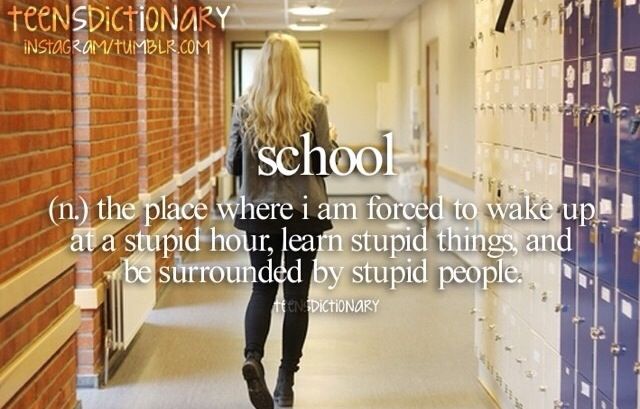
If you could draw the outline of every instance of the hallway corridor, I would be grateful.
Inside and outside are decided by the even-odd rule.
[[[432,283],[418,287],[403,287],[394,293],[375,285],[353,285],[345,281],[332,292],[318,286],[312,289],[311,299],[379,299],[378,312],[364,315],[325,313],[312,314],[309,334],[301,369],[296,378],[296,409],[328,408],[371,409],[411,408],[446,409],[492,409],[494,405],[477,380],[476,361],[473,357],[473,329],[469,311],[473,305],[473,289],[459,287],[438,293]],[[240,369],[242,358],[244,309],[249,293],[248,286],[203,284],[181,285],[172,284],[167,288],[149,317],[124,362],[105,389],[79,389],[83,409],[170,409],[185,407],[196,409],[217,408],[241,409],[250,407]],[[274,385],[279,357],[281,312],[274,312],[265,360],[268,385]],[[202,254],[193,254],[185,263],[243,264],[249,262],[246,254]],[[383,222],[334,222],[334,233],[346,236],[360,230],[383,231],[390,228]],[[320,254],[320,263],[347,266],[362,262],[362,255],[346,252]],[[431,267],[451,262],[447,255],[439,255],[429,261]],[[385,255],[366,254],[371,264],[384,265]]]

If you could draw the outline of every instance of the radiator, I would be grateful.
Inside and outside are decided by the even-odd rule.
[[[148,284],[126,282],[124,269],[125,263],[124,259],[116,269],[105,273],[105,277],[107,284],[107,292],[104,307],[105,334],[104,351],[105,355],[104,378],[105,383],[108,382],[109,376],[110,363],[117,357],[118,353],[126,351],[145,321],[149,313],[153,308],[156,302],[155,257],[154,253],[137,253],[126,259],[128,266],[140,268],[146,265],[153,273],[153,277]]]

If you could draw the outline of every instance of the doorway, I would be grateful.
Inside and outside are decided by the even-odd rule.
[[[426,67],[425,71],[426,75],[426,132],[424,168],[425,172],[425,181],[423,195],[427,201],[434,201],[438,193],[438,142],[439,92],[439,49],[438,40],[436,39],[429,42],[426,47]]]

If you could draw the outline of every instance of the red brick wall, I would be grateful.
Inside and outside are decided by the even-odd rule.
[[[21,25],[18,32],[13,32],[12,22],[7,15],[10,2],[0,2],[2,14],[0,18],[0,130],[0,176],[0,279],[1,283],[32,263],[39,257],[62,245],[67,241],[73,226],[68,222],[56,227],[49,222],[47,211],[48,202],[58,195],[61,202],[70,202],[73,196],[71,66],[71,58],[62,56],[24,56],[21,40],[34,37]],[[57,6],[63,6],[66,2],[56,1]]]
[[[76,195],[84,197],[92,209],[91,215],[83,227],[95,227],[101,223],[97,218],[97,202],[109,196],[117,203],[135,203],[140,191],[139,160],[138,59],[134,54],[99,54],[92,55],[74,55],[75,148],[76,178],[75,183]],[[104,279],[104,273],[117,268],[122,258],[128,255],[121,246],[124,234],[133,234],[138,231],[138,222],[134,221],[116,235],[117,248],[116,252],[105,252],[100,249],[90,252],[84,252],[78,255],[76,283],[79,287],[90,288]],[[78,351],[79,375],[97,375],[102,369],[102,359],[103,331],[85,331],[82,327],[78,333]],[[124,30],[120,32],[73,32],[74,39],[108,40],[112,39],[135,40],[137,34]],[[121,5],[126,6],[130,2],[111,0],[107,2],[78,0],[75,5],[108,5],[114,8]],[[95,310],[86,310],[82,312],[83,321],[100,322],[102,311],[101,307]],[[122,16],[121,24],[126,24],[126,17]]]
[[[0,283],[20,275],[35,263],[68,243],[73,227],[72,222],[62,222],[57,227],[49,221],[47,209],[49,202],[57,196],[59,203],[73,203],[72,81],[70,56],[24,55],[23,44],[24,39],[42,38],[57,39],[65,38],[63,34],[31,34],[21,23],[15,33],[7,11],[15,4],[25,5],[20,2],[0,1]],[[60,274],[17,306],[0,318],[0,372],[41,335],[73,305],[74,272],[72,268]],[[57,351],[46,366],[22,388],[6,408],[27,408],[45,403],[56,402],[56,408],[67,408],[75,406],[75,379],[76,368],[73,347]],[[64,7],[68,2],[51,0],[50,5]],[[73,338],[67,342],[67,346],[73,345]]]
[[[146,133],[140,133],[140,187],[141,192],[151,192],[169,182],[173,178],[172,115],[173,106],[172,97],[172,58],[171,54],[144,55],[145,63],[144,72],[139,72],[144,78],[146,84],[145,95],[138,95],[145,105],[146,127]],[[148,32],[148,40],[171,40],[171,32]],[[167,0],[148,1],[147,7],[170,7],[171,2]]]
[[[185,172],[223,145],[223,36],[219,30],[198,33],[200,41],[213,39],[213,55],[203,53],[197,58],[190,55],[124,55],[24,56],[23,40],[33,36],[23,28],[17,33],[12,32],[6,11],[14,2],[0,1],[0,176],[0,283],[23,272],[37,261],[68,244],[74,227],[93,228],[98,226],[96,202],[109,195],[117,202],[137,202],[140,193],[149,193],[171,182],[175,174]],[[0,338],[0,371],[73,306],[75,289],[102,288],[105,272],[115,269],[126,255],[122,243],[125,234],[133,234],[141,227],[136,219],[116,233],[116,252],[98,250],[79,254],[75,264],[0,318],[0,334],[11,334]],[[82,310],[79,332],[65,344],[11,400],[8,408],[56,407],[66,408],[75,406],[76,374],[97,376],[103,368],[105,322],[101,306],[96,309]],[[57,195],[60,202],[81,204],[81,196],[92,208],[88,220],[80,227],[66,221],[55,227],[48,219],[47,205]],[[185,203],[210,181],[212,169],[206,168],[175,190],[173,199]],[[124,0],[74,0],[72,6],[106,4],[113,8],[131,3]],[[136,33],[90,33],[92,39],[136,39]],[[88,39],[88,32],[59,33],[58,38]],[[168,6],[176,0],[147,0],[150,6]],[[149,39],[171,38],[171,33],[148,33]],[[157,267],[173,264],[173,260],[156,257]],[[70,1],[52,0],[49,4],[63,8]],[[187,234],[194,228],[194,221],[181,224]],[[178,40],[194,39],[194,33],[179,34]],[[181,8],[198,4],[180,0]],[[152,225],[151,231],[157,230],[163,223]],[[16,0],[15,4],[27,5],[32,3]],[[38,39],[48,35],[38,31]]]
[[[76,407],[76,381],[75,377],[76,367],[76,350],[75,339],[71,338],[44,366],[34,378],[23,387],[19,393],[15,395],[4,409],[12,409],[41,408],[70,409]]]
[[[212,88],[213,96],[212,119],[212,143],[213,151],[217,151],[226,145],[225,124],[226,120],[225,115],[225,94],[224,96],[225,84],[224,74],[225,70],[225,48],[224,35],[222,31],[216,30],[213,34],[213,52],[212,59],[213,69]],[[214,174],[218,173],[222,168],[222,160],[214,164],[213,170]]]

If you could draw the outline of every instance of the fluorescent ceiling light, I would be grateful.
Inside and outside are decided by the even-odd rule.
[[[292,14],[299,16],[325,16],[334,13],[335,9],[327,7],[311,5],[311,6],[298,7],[290,8],[289,11]]]
[[[294,31],[321,31],[327,28],[327,24],[291,24],[290,23],[289,28]]]

